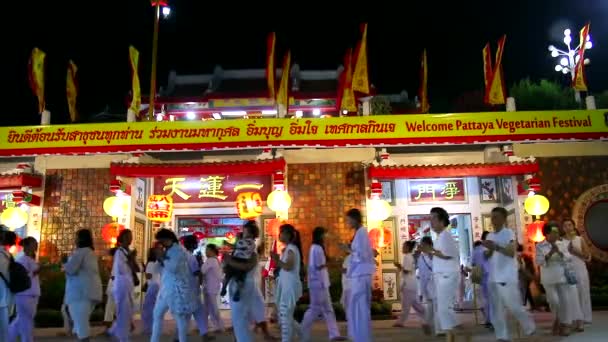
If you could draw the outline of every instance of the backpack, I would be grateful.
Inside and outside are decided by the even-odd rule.
[[[9,282],[1,272],[0,276],[3,280],[12,293],[18,293],[23,292],[31,288],[31,280],[28,273],[27,269],[21,264],[16,262],[11,255],[9,264],[8,271],[11,281]]]

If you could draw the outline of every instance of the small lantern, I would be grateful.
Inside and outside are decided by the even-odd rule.
[[[26,225],[28,221],[29,217],[26,211],[19,207],[9,207],[4,210],[0,216],[0,222],[7,227],[14,230],[15,229],[20,228]]]
[[[105,213],[110,216],[114,218],[120,217],[124,215],[129,209],[129,204],[128,197],[117,196],[113,196],[106,199],[103,204],[103,208]]]
[[[102,239],[106,242],[112,244],[110,245],[115,245],[116,243],[117,238],[120,232],[121,231],[125,229],[125,226],[120,224],[114,223],[108,223],[102,227],[101,233]]]
[[[378,222],[386,220],[392,213],[392,206],[386,201],[380,198],[382,191],[382,184],[376,180],[372,180],[371,189],[371,199],[368,203],[368,220],[374,222]]]
[[[152,221],[159,222],[167,222],[171,220],[173,209],[173,201],[171,196],[163,195],[152,195],[148,198],[148,202],[146,208],[146,217]]]
[[[545,223],[545,222],[538,220],[528,225],[527,231],[528,239],[536,243],[541,242],[545,239],[545,238],[542,232],[542,229]]]
[[[285,189],[284,180],[284,176],[282,172],[278,172],[274,174],[273,183],[273,190],[268,196],[266,202],[268,207],[272,210],[279,213],[287,211],[290,207],[292,203],[291,197]]]
[[[262,203],[262,199],[259,193],[255,192],[244,192],[238,194],[236,201],[237,212],[238,212],[240,218],[244,220],[252,219],[256,218],[262,214],[263,210]]]
[[[536,194],[527,198],[524,203],[524,207],[527,213],[534,216],[540,216],[544,214],[548,211],[550,206],[549,202],[547,198],[541,195]]]

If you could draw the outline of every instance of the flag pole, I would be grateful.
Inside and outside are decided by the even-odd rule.
[[[152,65],[150,87],[151,87],[149,99],[149,103],[148,118],[149,121],[154,121],[154,109],[156,93],[156,76],[157,62],[158,40],[159,31],[160,11],[161,1],[157,0],[155,6],[154,30],[153,35]]]

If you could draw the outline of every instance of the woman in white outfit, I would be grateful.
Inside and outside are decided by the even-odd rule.
[[[133,239],[132,230],[126,229],[121,231],[117,238],[117,246],[114,253],[112,274],[114,278],[112,289],[112,293],[116,306],[116,319],[108,332],[120,342],[128,342],[130,334],[133,315],[133,299],[132,297],[134,289],[134,271],[131,266],[133,257],[129,248]]]
[[[91,231],[87,229],[80,229],[76,235],[76,249],[69,258],[65,256],[62,258],[64,262],[63,267],[66,274],[65,300],[71,317],[73,321],[74,331],[80,341],[90,341],[90,327],[89,322],[90,316],[94,308],[102,299],[102,288],[101,279],[99,273],[98,259],[94,251],[94,245]]]
[[[145,267],[145,276],[147,280],[146,284],[147,288],[145,294],[142,311],[143,334],[147,335],[151,334],[152,330],[153,316],[153,312],[160,288],[162,267],[159,261],[160,257],[162,254],[162,250],[160,246],[154,246],[149,250],[147,263]]]
[[[347,305],[350,294],[350,287],[351,289],[349,278],[348,280],[347,274],[348,266],[350,262],[350,254],[345,257],[343,262],[342,269],[341,283],[342,285],[342,292],[340,302],[342,306],[345,313],[348,312],[348,307]],[[347,247],[350,249],[350,246]]]
[[[564,235],[564,239],[568,244],[568,251],[573,256],[571,261],[574,267],[573,268],[576,273],[577,281],[576,287],[580,306],[583,318],[584,324],[591,324],[592,320],[592,307],[591,302],[589,276],[586,263],[591,259],[588,247],[585,242],[577,233],[574,221],[571,219],[566,219],[562,224],[562,228]]]
[[[160,229],[156,235],[156,240],[166,249],[163,255],[159,260],[163,267],[160,290],[154,309],[153,314],[154,319],[152,335],[150,341],[155,342],[159,342],[161,335],[164,317],[169,310],[176,323],[179,342],[187,342],[188,327],[189,319],[197,307],[199,301],[191,288],[191,274],[189,270],[187,252],[180,244],[175,234],[171,231],[167,229]]]
[[[543,233],[546,239],[536,245],[536,256],[535,260],[540,269],[541,283],[545,289],[547,301],[554,316],[553,335],[569,336],[569,327],[572,321],[568,306],[568,298],[570,286],[566,281],[564,264],[571,257],[567,250],[567,247],[559,242],[560,231],[558,225],[554,223],[546,223],[543,227]]]

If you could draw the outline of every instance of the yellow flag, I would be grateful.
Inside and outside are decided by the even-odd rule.
[[[68,106],[71,122],[75,122],[78,120],[77,101],[77,96],[78,88],[76,76],[77,72],[77,67],[74,62],[70,59],[67,70],[66,86],[66,90]]]
[[[577,52],[578,58],[578,62],[575,66],[575,72],[573,80],[573,88],[578,91],[588,91],[587,83],[584,72],[584,54],[586,49],[585,47],[587,40],[588,35],[589,37],[590,24],[588,23],[581,29],[580,34],[580,42],[579,51]]]
[[[29,62],[29,76],[30,86],[34,94],[38,100],[39,113],[42,113],[45,109],[45,96],[44,98],[45,90],[45,60],[46,54],[38,48],[34,48],[31,55]]]
[[[368,65],[367,50],[367,24],[362,24],[362,38],[356,50],[355,59],[355,65],[353,74],[352,85],[352,90],[366,94],[369,94],[370,91],[369,86]]]
[[[352,57],[352,51],[353,50],[349,49],[346,54],[345,58],[344,65],[343,77],[341,77],[341,89],[342,91],[340,101],[340,111],[354,112],[358,111],[355,95],[353,89],[353,80]]]
[[[502,67],[502,59],[506,37],[506,35],[499,40],[496,55],[496,57],[493,74],[489,88],[487,92],[487,100],[486,102],[492,105],[506,104],[506,92],[504,79]]]
[[[274,99],[275,97],[275,51],[276,35],[273,31],[273,33],[269,34],[267,41],[267,51],[266,74],[267,82],[269,98]]]
[[[288,51],[284,58],[282,69],[282,73],[278,91],[276,95],[276,102],[279,107],[279,110],[283,110],[285,114],[288,112],[289,98],[289,85],[290,63],[290,51]]]
[[[139,115],[141,103],[141,94],[140,83],[138,73],[139,51],[132,46],[130,46],[129,49],[130,63],[132,74],[132,99],[131,104],[129,110]]]
[[[428,99],[428,78],[427,59],[426,48],[423,52],[421,66],[421,84],[419,93],[420,99],[420,109],[421,113],[428,113],[430,107]]]

